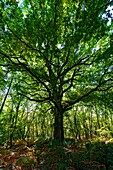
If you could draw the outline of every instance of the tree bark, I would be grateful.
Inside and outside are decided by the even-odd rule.
[[[7,97],[10,91],[11,86],[13,81],[13,79],[12,77],[8,88],[8,89],[4,98],[0,109],[0,112],[1,114],[4,107]]]
[[[64,140],[64,135],[63,120],[63,112],[61,111],[62,112],[57,111],[59,110],[55,108],[55,112],[54,110],[55,114],[54,112],[55,119],[54,126],[54,138],[60,145]]]

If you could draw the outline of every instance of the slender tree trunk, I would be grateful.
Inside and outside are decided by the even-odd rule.
[[[92,109],[91,107],[90,111],[91,109],[89,119],[89,123],[90,135],[91,140],[93,136],[93,129],[92,131],[93,124],[92,126],[93,121],[92,116],[93,112],[92,114]]]
[[[78,127],[77,120],[77,116],[75,112],[74,117],[74,124],[75,132],[76,140],[80,135],[80,133]],[[80,128],[80,127],[79,126],[79,128]]]
[[[0,112],[1,114],[4,107],[7,97],[10,91],[11,86],[13,81],[13,79],[12,77],[8,88],[8,89],[4,98],[0,109]]]
[[[13,133],[12,131],[9,137],[9,140],[10,144],[9,148],[12,148],[13,144]]]
[[[39,133],[38,124],[38,118],[36,116],[35,128],[36,128],[35,133],[35,137],[38,137]]]
[[[95,113],[96,113],[97,125],[96,128],[95,128],[96,130],[95,131],[96,131],[96,134],[97,136],[100,136],[99,132],[96,131],[97,129],[100,129],[101,128],[101,125],[100,125],[99,113],[98,112],[97,106],[95,105]]]
[[[63,142],[64,138],[64,134],[63,121],[63,113],[58,111],[59,110],[55,109],[55,113],[54,114],[55,118],[54,127],[54,139],[58,141],[59,145],[60,144]]]

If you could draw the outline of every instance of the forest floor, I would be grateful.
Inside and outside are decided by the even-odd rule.
[[[112,139],[109,143],[102,141],[103,142],[98,141],[94,142],[88,141],[77,141],[77,142],[70,140],[62,146],[59,146],[54,143],[51,143],[47,141],[38,141],[34,144],[30,143],[29,144],[23,141],[19,140],[13,142],[13,144],[12,148],[9,148],[8,145],[0,146],[0,170],[113,170],[113,144]]]

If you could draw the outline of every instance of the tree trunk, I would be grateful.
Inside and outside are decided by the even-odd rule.
[[[55,118],[54,127],[54,139],[60,144],[63,142],[64,138],[64,134],[63,121],[63,113],[58,111],[59,110],[55,109],[55,113],[54,114]]]
[[[8,89],[4,98],[0,109],[0,112],[1,114],[4,107],[7,97],[10,91],[11,86],[13,81],[13,79],[12,77],[8,88]]]

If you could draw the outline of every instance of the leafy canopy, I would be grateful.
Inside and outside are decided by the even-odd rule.
[[[93,1],[87,1],[59,0],[52,0],[48,1],[38,0],[24,0],[21,2],[13,0],[15,1],[1,1],[1,17],[2,15],[1,24],[1,42],[0,59],[1,70],[5,67],[12,75],[13,71],[18,78],[15,83],[18,93],[24,96],[31,100],[53,104],[58,108],[62,106],[63,111],[70,109],[70,107],[89,95],[95,91],[105,91],[111,88],[113,79],[112,74],[112,66],[113,62],[112,57],[113,47],[112,43],[113,43],[112,33],[113,23],[108,24],[109,17],[112,21],[113,17],[109,10],[106,10],[108,6],[112,6],[112,2],[103,0],[100,2],[99,0]]]

